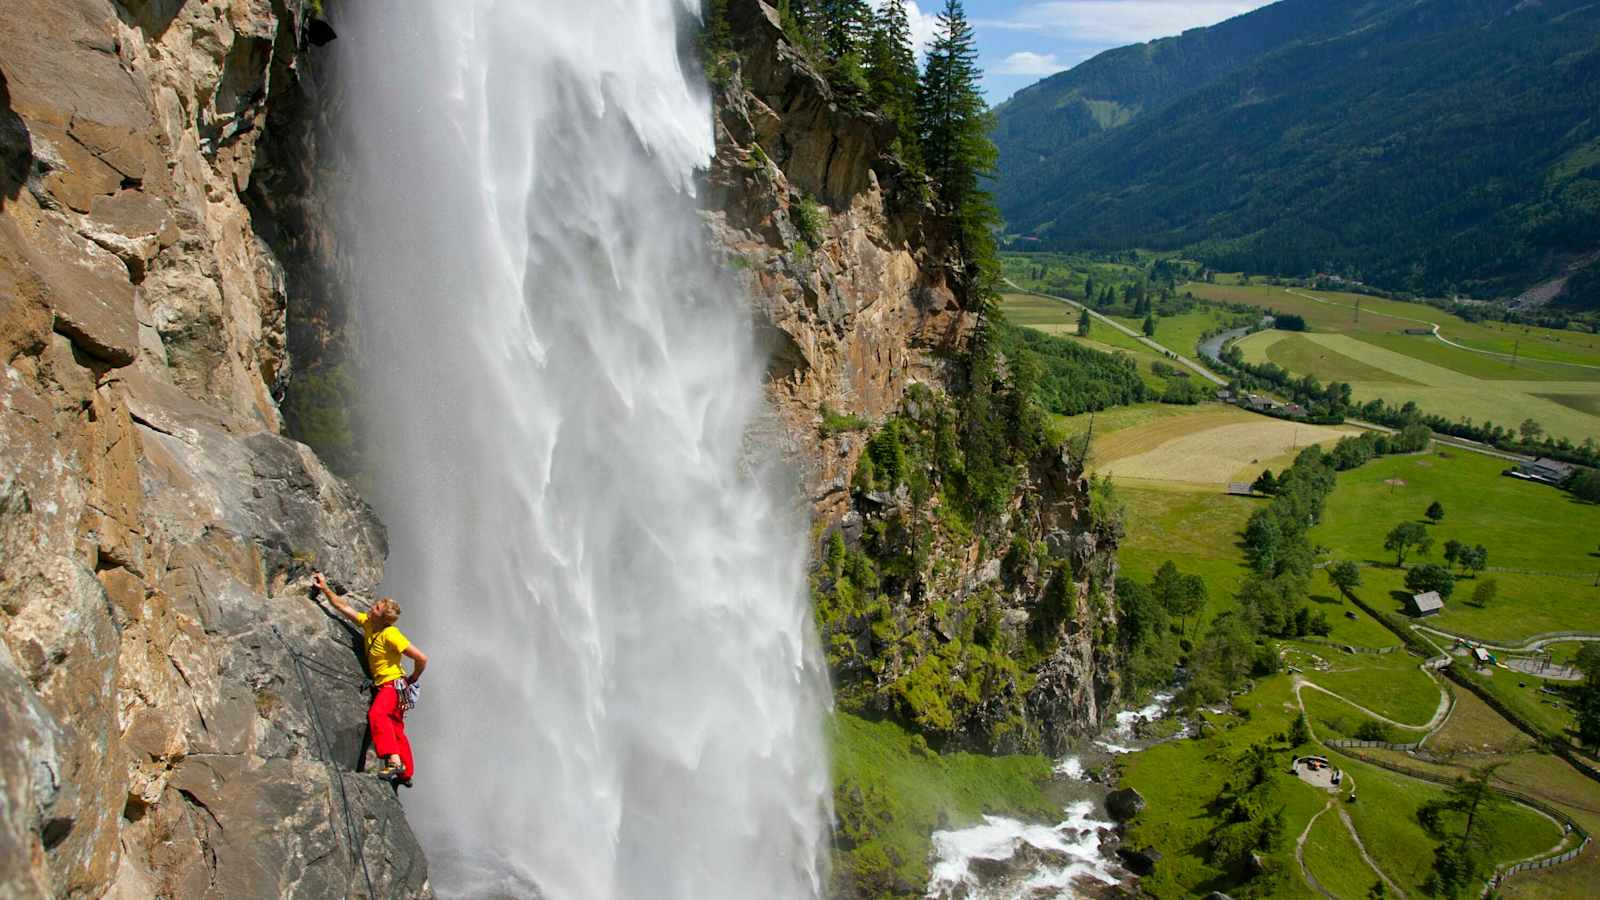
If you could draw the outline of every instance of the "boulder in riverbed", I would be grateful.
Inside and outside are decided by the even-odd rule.
[[[1134,788],[1125,788],[1113,792],[1106,796],[1105,804],[1108,812],[1117,822],[1125,822],[1137,816],[1146,806],[1146,799]]]

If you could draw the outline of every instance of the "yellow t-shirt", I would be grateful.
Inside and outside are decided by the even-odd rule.
[[[405,676],[401,663],[402,654],[410,645],[409,640],[393,625],[374,631],[369,624],[368,613],[358,613],[357,620],[362,626],[369,671],[375,685],[379,686]]]

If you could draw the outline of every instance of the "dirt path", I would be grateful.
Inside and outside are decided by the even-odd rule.
[[[1323,887],[1311,872],[1304,859],[1304,846],[1317,819],[1333,807],[1333,801],[1329,800],[1323,809],[1313,815],[1297,839],[1295,852],[1296,860],[1302,872],[1304,880],[1315,890],[1331,900],[1340,899]]]
[[[1377,876],[1402,900],[1408,895],[1391,879],[1382,871],[1368,853],[1348,813],[1341,808],[1337,811],[1340,819],[1357,847],[1362,858]]]

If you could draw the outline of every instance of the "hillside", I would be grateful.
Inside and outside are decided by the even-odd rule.
[[[1107,53],[1027,89],[999,108],[995,135],[1001,154],[998,198],[1011,232],[1037,236],[1045,247],[1184,249],[1216,267],[1299,274],[1329,270],[1395,289],[1431,293],[1511,294],[1534,283],[1600,243],[1600,123],[1591,116],[1600,95],[1600,6],[1569,0],[1523,3],[1512,0],[1374,0],[1327,3],[1287,0],[1216,26]]]

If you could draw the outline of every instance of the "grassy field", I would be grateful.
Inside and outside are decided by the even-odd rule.
[[[1505,369],[1510,378],[1488,377],[1486,373],[1468,374],[1421,358],[1429,353],[1404,352],[1346,334],[1263,331],[1240,340],[1237,345],[1248,361],[1255,363],[1273,362],[1292,372],[1312,374],[1324,381],[1348,381],[1358,402],[1379,398],[1397,406],[1412,399],[1424,410],[1481,422],[1492,421],[1511,427],[1531,417],[1552,434],[1577,441],[1600,433],[1600,416],[1590,409],[1590,401],[1600,405],[1600,381],[1554,380],[1584,374],[1580,369],[1545,374],[1525,366],[1515,370]],[[1396,337],[1397,342],[1425,342],[1425,338]],[[1503,367],[1491,361],[1484,366]]]
[[[1007,321],[1014,325],[1029,327],[1056,336],[1073,338],[1088,347],[1106,353],[1124,353],[1132,357],[1136,364],[1142,381],[1153,390],[1159,392],[1166,388],[1166,380],[1152,373],[1151,364],[1157,362],[1172,363],[1160,354],[1134,339],[1098,322],[1092,324],[1089,335],[1080,337],[1077,332],[1078,310],[1061,302],[1027,294],[1009,293],[1002,296],[1002,307]]]
[[[1238,707],[1249,711],[1249,716],[1207,716],[1216,724],[1211,737],[1165,743],[1126,758],[1122,770],[1122,783],[1137,789],[1147,800],[1147,808],[1134,822],[1124,843],[1130,846],[1155,845],[1165,856],[1153,875],[1142,880],[1141,889],[1156,897],[1189,897],[1228,887],[1224,873],[1211,866],[1206,859],[1209,835],[1218,824],[1209,810],[1225,782],[1234,774],[1235,761],[1253,744],[1268,742],[1288,727],[1292,697],[1288,678],[1276,677],[1263,681],[1254,692],[1237,700]],[[1272,776],[1278,803],[1283,804],[1283,834],[1270,860],[1285,873],[1280,896],[1308,896],[1309,888],[1300,877],[1293,856],[1294,839],[1329,797],[1287,774],[1287,765],[1276,768]],[[1290,754],[1279,744],[1285,763]]]
[[[1362,858],[1347,829],[1338,816],[1339,804],[1317,818],[1307,839],[1304,850],[1305,864],[1322,886],[1338,897],[1358,899],[1366,896],[1373,883],[1380,880]]]
[[[1518,715],[1551,738],[1576,743],[1576,726],[1575,715],[1571,705],[1570,683],[1547,681],[1531,675],[1500,668],[1476,669],[1462,660],[1460,671],[1467,677],[1487,689],[1489,693]],[[1559,692],[1553,695],[1542,692],[1546,686]]]
[[[1421,660],[1404,652],[1385,654],[1350,654],[1317,645],[1290,643],[1289,660],[1298,660],[1303,669],[1303,678],[1402,725],[1423,726],[1433,717],[1440,703],[1440,688],[1418,668]],[[1313,653],[1332,667],[1325,672],[1305,663],[1305,658]]]
[[[1347,293],[1293,289],[1264,285],[1248,286],[1189,283],[1179,288],[1203,299],[1248,304],[1276,311],[1302,315],[1313,330],[1361,335],[1399,335],[1409,328],[1427,327],[1427,323],[1439,324],[1441,336],[1472,349],[1520,356],[1532,360],[1600,366],[1600,335],[1486,321],[1474,323],[1425,305]],[[1452,351],[1465,357],[1481,356],[1458,348]],[[1424,342],[1447,348],[1449,346],[1427,338]],[[1357,303],[1360,307],[1359,320],[1356,315]]]
[[[1229,887],[1226,877],[1207,862],[1208,836],[1217,825],[1212,805],[1221,786],[1234,772],[1237,758],[1253,744],[1270,743],[1287,759],[1290,748],[1277,740],[1297,714],[1289,678],[1279,675],[1259,682],[1254,692],[1234,700],[1240,715],[1206,716],[1213,726],[1208,737],[1163,744],[1125,758],[1121,783],[1137,788],[1149,801],[1146,810],[1131,825],[1126,843],[1136,846],[1151,844],[1166,854],[1154,874],[1141,882],[1142,889],[1156,897],[1194,896]],[[1341,761],[1361,795],[1359,803],[1345,803],[1340,795],[1335,804],[1348,812],[1375,862],[1408,892],[1420,895],[1430,875],[1436,841],[1421,826],[1416,813],[1425,804],[1444,796],[1442,787],[1353,761]],[[1278,804],[1282,806],[1283,831],[1268,861],[1285,873],[1271,896],[1303,896],[1309,890],[1292,858],[1295,839],[1332,795],[1313,789],[1286,773],[1286,767],[1274,773]],[[1527,809],[1508,805],[1498,810],[1490,827],[1491,854],[1496,863],[1520,859],[1554,846],[1562,836],[1553,822]],[[1327,842],[1307,858],[1320,880],[1323,864],[1350,863],[1354,848]],[[1355,878],[1364,891],[1372,882],[1364,865]],[[1446,828],[1460,827],[1453,814],[1445,814]]]
[[[1006,321],[1014,325],[1029,327],[1055,335],[1075,335],[1077,331],[1078,311],[1067,304],[1034,295],[1017,293],[1002,294],[1001,307]]]
[[[1179,315],[1166,317],[1157,317],[1155,340],[1175,352],[1192,358],[1196,351],[1196,346],[1204,333],[1227,329],[1240,314],[1218,307],[1203,305]],[[1113,316],[1114,320],[1137,332],[1142,332],[1143,318]]]
[[[1329,443],[1355,429],[1308,425],[1256,415],[1222,404],[1202,404],[1192,407],[1172,407],[1178,411],[1107,431],[1100,428],[1104,413],[1096,419],[1095,438],[1090,450],[1091,470],[1131,483],[1160,483],[1198,488],[1211,487],[1218,489],[1248,473],[1251,481],[1264,465],[1270,465],[1312,443]],[[1076,417],[1085,423],[1078,433],[1087,428],[1086,417]]]
[[[1512,639],[1558,630],[1600,630],[1600,589],[1593,586],[1595,535],[1600,533],[1600,506],[1582,503],[1554,488],[1500,475],[1504,461],[1471,453],[1444,450],[1430,454],[1383,458],[1340,476],[1322,523],[1312,531],[1312,541],[1330,548],[1332,557],[1380,564],[1364,569],[1360,597],[1386,611],[1400,611],[1406,594],[1403,571],[1390,567],[1395,557],[1382,546],[1388,530],[1404,521],[1419,521],[1430,502],[1438,500],[1446,511],[1440,524],[1426,526],[1435,543],[1430,555],[1419,560],[1441,562],[1442,546],[1451,539],[1488,548],[1491,572],[1458,581],[1456,593],[1432,622],[1441,628],[1489,640]],[[1498,598],[1483,608],[1468,602],[1478,580],[1493,578],[1499,585]],[[1523,571],[1492,571],[1498,567]]]

